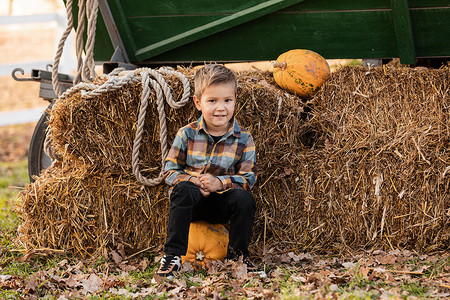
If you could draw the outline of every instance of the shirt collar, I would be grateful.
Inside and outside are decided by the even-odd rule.
[[[236,121],[234,115],[231,120],[232,124],[232,125],[228,131],[224,136],[234,135],[236,138],[240,138],[241,134],[240,126],[239,125]],[[208,134],[209,134],[206,129],[203,117],[201,115],[197,122],[197,127],[199,132],[202,131]]]

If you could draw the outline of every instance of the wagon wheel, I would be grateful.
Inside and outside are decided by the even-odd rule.
[[[51,165],[51,160],[49,156],[44,152],[44,143],[46,136],[47,123],[48,119],[47,109],[42,115],[39,120],[34,130],[30,143],[28,157],[28,171],[30,182],[34,182],[33,176],[37,176],[40,175],[41,171],[47,168]],[[50,107],[54,104],[52,102],[48,108],[52,108]]]

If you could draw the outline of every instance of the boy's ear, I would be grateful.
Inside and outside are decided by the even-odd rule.
[[[201,99],[199,99],[194,95],[193,97],[194,103],[196,107],[199,111],[201,111],[200,100]]]

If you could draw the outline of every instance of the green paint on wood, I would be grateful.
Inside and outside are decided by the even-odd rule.
[[[229,16],[224,17],[218,20],[174,36],[136,51],[136,57],[140,60],[148,59],[161,53],[192,42],[230,28],[255,19],[268,14],[302,1],[304,0],[270,0],[239,12]]]
[[[393,21],[395,34],[396,36],[398,49],[400,60],[402,64],[414,64],[416,59],[413,34],[411,24],[409,12],[408,4],[407,0],[391,0],[392,14]]]
[[[295,13],[291,14],[281,13],[274,13],[246,23],[172,50],[152,58],[152,61],[215,61],[258,60],[274,60],[282,53],[292,49],[308,49],[316,52],[325,58],[364,58],[397,57],[397,49],[390,11],[386,10],[375,11],[352,11]]]
[[[450,57],[450,44],[449,40],[450,34],[450,3],[448,8],[420,10],[410,10],[410,14],[413,32],[415,37],[414,44],[415,42],[416,57]]]
[[[448,40],[450,33],[450,7],[447,0],[369,0],[365,1],[347,0],[338,1],[328,0],[308,0],[257,18],[250,18],[239,25],[208,35],[198,34],[195,41],[172,48],[168,48],[152,58],[130,57],[132,64],[179,62],[232,61],[273,60],[287,50],[300,48],[313,50],[328,59],[337,58],[381,58],[402,57],[402,63],[412,63],[413,53],[418,57],[445,56],[450,57],[450,44]],[[245,1],[233,0],[216,5],[209,5],[211,0],[194,0],[193,5],[177,0],[169,0],[155,4],[142,0],[131,1],[121,0],[108,0],[121,37],[130,56],[140,49],[163,42],[189,31],[225,18],[263,2],[253,0]],[[96,61],[110,60],[113,50],[106,29],[100,20],[97,25],[97,36],[94,55]],[[405,18],[409,23],[409,28],[402,30]],[[75,25],[77,14],[76,0],[74,6]],[[159,7],[165,7],[163,12]]]
[[[135,41],[134,40],[133,35],[126,21],[126,16],[119,0],[109,0],[108,3],[110,7],[111,13],[116,23],[116,26],[125,48],[127,52],[128,57],[131,61],[135,61],[136,59],[135,55],[136,49]]]
[[[96,28],[96,36],[94,48],[94,61],[109,61],[111,57],[114,52],[114,48],[111,41],[106,27],[102,17],[99,13]],[[101,49],[101,51],[98,50]]]

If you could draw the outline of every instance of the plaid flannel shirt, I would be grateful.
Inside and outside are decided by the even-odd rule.
[[[165,180],[168,185],[173,186],[181,181],[188,181],[190,177],[208,173],[218,178],[223,183],[223,188],[220,192],[233,188],[239,188],[250,191],[256,181],[257,174],[256,155],[254,142],[249,132],[244,128],[240,127],[238,123],[233,118],[231,122],[233,123],[228,132],[216,143],[206,130],[202,115],[197,122],[190,123],[179,130],[176,135],[171,148],[165,161],[164,174]]]

